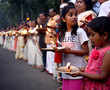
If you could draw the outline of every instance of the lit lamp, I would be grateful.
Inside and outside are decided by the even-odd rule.
[[[28,21],[31,19],[28,17],[25,19]]]

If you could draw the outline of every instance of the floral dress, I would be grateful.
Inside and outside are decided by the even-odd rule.
[[[101,72],[101,67],[103,63],[103,59],[106,52],[109,51],[110,51],[110,45],[109,47],[101,48],[103,49],[96,50],[96,48],[92,50],[92,51],[89,58],[88,64],[85,70],[85,72],[93,74],[98,74],[96,73],[100,74]],[[84,90],[110,90],[110,76],[106,79],[108,80],[102,81],[104,82],[93,80],[92,80],[85,78],[84,81]]]

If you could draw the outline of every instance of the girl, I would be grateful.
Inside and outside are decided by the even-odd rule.
[[[92,51],[90,55],[88,64],[86,68],[85,67],[85,72],[81,72],[81,71],[77,73],[77,75],[81,75],[85,77],[84,90],[110,90],[110,18],[106,17],[100,17],[96,18],[91,22],[88,23],[88,31],[90,34],[90,38],[92,42],[95,46],[95,47]]]
[[[62,25],[62,29],[60,30],[63,30],[63,33],[61,37],[60,36],[60,40],[61,42],[63,47],[65,47],[65,49],[61,50],[57,50],[55,51],[63,53],[63,63],[64,67],[69,61],[71,64],[71,65],[75,65],[75,66],[80,68],[85,66],[86,64],[85,59],[84,61],[83,55],[87,54],[88,53],[88,49],[87,45],[88,39],[86,34],[85,31],[80,28],[77,28],[76,19],[76,10],[74,6],[67,6],[63,8],[61,17],[62,17],[63,20]],[[63,81],[62,90],[80,90],[81,88],[82,81],[82,77],[80,76],[76,77],[72,77],[68,75],[64,74],[62,74]]]

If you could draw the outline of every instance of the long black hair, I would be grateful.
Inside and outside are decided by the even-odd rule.
[[[92,0],[82,0],[85,2],[86,6],[86,10],[92,10],[93,6],[93,4]]]
[[[61,16],[61,20],[62,18],[60,26],[62,28],[60,28],[62,33],[63,34],[59,36],[61,36],[60,39],[63,40],[66,32],[67,30],[67,26],[66,22],[63,21],[63,17],[64,19],[69,10],[74,8],[75,10],[75,6],[74,5],[68,6],[70,5],[66,6],[65,6],[62,11]],[[76,34],[76,33],[78,26],[76,23],[72,28],[72,30],[71,35]]]

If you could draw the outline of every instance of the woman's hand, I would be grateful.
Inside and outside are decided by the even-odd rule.
[[[54,52],[63,53],[64,53],[64,49],[59,49],[56,47],[52,48],[56,51]]]
[[[66,47],[66,48],[64,49],[65,53],[69,54],[67,53],[71,53],[71,49]]]
[[[85,67],[80,67],[82,68],[79,68],[81,72],[84,72],[85,71]]]
[[[80,76],[80,72],[82,71],[77,71],[75,72],[71,72],[66,74],[69,75],[73,77]]]
[[[54,48],[55,52],[62,53],[70,53],[71,49],[69,48],[59,49],[56,47]]]
[[[71,75],[73,77],[80,76],[82,72],[86,71],[85,70],[85,67],[82,67],[78,69],[80,70],[75,72],[71,72],[67,75]]]

